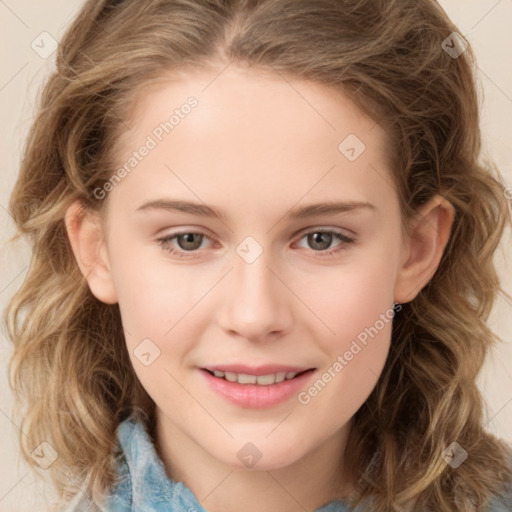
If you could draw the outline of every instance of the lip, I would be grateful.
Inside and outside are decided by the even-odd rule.
[[[216,370],[226,372],[239,373],[258,376],[271,374],[281,372],[292,372],[299,373],[315,368],[307,367],[290,366],[269,364],[253,367],[241,364],[231,364],[229,365],[218,365],[206,366],[202,368],[213,372]]]
[[[200,372],[204,377],[210,389],[228,401],[240,407],[250,409],[258,409],[269,408],[285,402],[298,394],[301,389],[305,387],[307,383],[316,372],[313,368],[306,368],[299,371],[306,372],[291,379],[269,385],[247,384],[241,384],[237,382],[231,382],[224,379],[211,375],[206,369],[202,368]],[[290,371],[295,371],[294,367],[278,366],[271,366],[252,368],[237,365],[235,366],[221,366],[212,368],[224,371],[222,368],[243,368],[243,371],[235,371],[235,373],[246,373],[256,375],[264,375],[268,373],[274,373],[278,371],[285,371],[290,367]],[[261,373],[253,373],[256,370]],[[272,367],[272,371],[267,370]]]

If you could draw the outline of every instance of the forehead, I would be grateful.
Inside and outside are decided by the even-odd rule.
[[[327,191],[339,190],[337,199],[370,200],[369,194],[382,199],[393,190],[387,159],[388,135],[376,122],[363,114],[341,90],[310,81],[295,79],[273,71],[237,67],[233,64],[216,70],[192,70],[164,75],[139,89],[125,123],[131,128],[121,135],[117,149],[116,165],[120,166],[126,163],[137,149],[150,140],[153,147],[124,181],[131,183],[132,193],[138,196],[150,194],[151,187],[185,192],[190,199],[204,196],[221,203],[227,196],[240,198],[241,203],[248,207],[247,198],[258,193],[273,201],[288,197],[296,201],[306,194],[310,200],[324,199]],[[190,109],[190,99],[194,98],[195,106]]]
[[[218,124],[218,115],[222,116],[222,125],[227,128],[235,126],[240,128],[240,134],[252,134],[250,128],[254,126],[258,129],[265,125],[265,133],[269,135],[276,131],[295,134],[307,132],[312,138],[318,133],[330,133],[337,138],[348,130],[361,132],[366,129],[372,130],[378,124],[361,112],[342,91],[331,86],[289,76],[278,71],[251,67],[240,68],[234,64],[217,68],[178,70],[166,73],[145,83],[132,93],[124,125],[132,128],[124,133],[123,139],[128,140],[139,130],[148,133],[154,128],[154,121],[163,122],[191,96],[196,97],[201,107],[194,110],[193,120],[195,128],[212,128],[208,121]],[[382,136],[386,139],[386,133],[381,130],[375,130],[373,143]]]

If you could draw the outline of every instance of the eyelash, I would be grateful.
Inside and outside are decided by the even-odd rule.
[[[347,250],[347,245],[355,242],[355,239],[347,236],[337,231],[324,229],[316,229],[303,233],[299,240],[311,234],[319,233],[326,234],[331,234],[340,239],[342,243],[338,244],[334,249],[313,251],[324,257],[332,256],[342,251]],[[191,255],[198,252],[198,250],[190,251],[185,251],[173,248],[167,245],[170,241],[182,235],[189,234],[199,235],[211,240],[209,236],[202,232],[198,231],[183,231],[157,239],[157,241],[162,248],[167,252],[172,255],[180,257],[190,257],[189,254]]]

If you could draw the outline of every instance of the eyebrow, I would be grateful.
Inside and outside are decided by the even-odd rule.
[[[148,201],[137,208],[137,211],[156,210],[161,209],[171,211],[175,211],[198,216],[207,217],[215,217],[226,220],[227,216],[225,211],[221,208],[217,208],[204,204],[181,200],[157,199],[158,200]],[[342,213],[347,213],[358,210],[364,209],[377,210],[373,204],[366,202],[352,201],[346,202],[328,202],[318,203],[292,209],[284,217],[289,218],[302,219],[322,215],[326,215]]]

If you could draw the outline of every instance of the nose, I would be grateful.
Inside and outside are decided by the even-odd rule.
[[[293,315],[291,306],[292,294],[279,278],[279,274],[272,267],[272,262],[268,251],[264,251],[253,263],[247,263],[235,253],[234,258],[234,269],[230,272],[229,285],[222,296],[220,313],[218,319],[220,327],[231,336],[237,336],[253,342],[264,343],[275,340],[289,332],[293,324]]]

